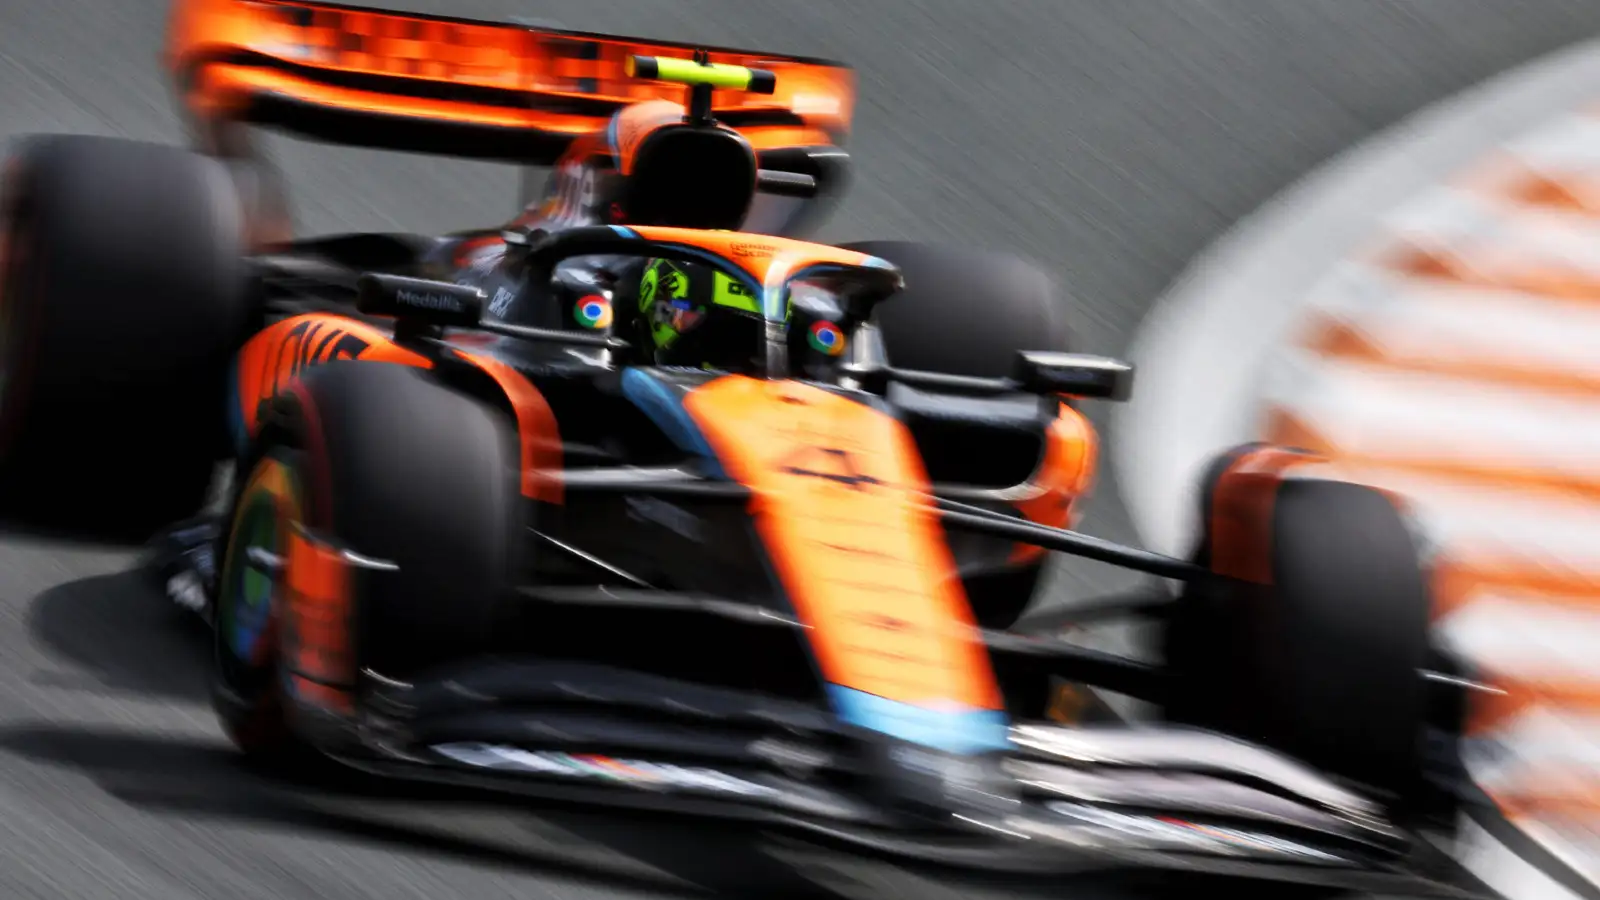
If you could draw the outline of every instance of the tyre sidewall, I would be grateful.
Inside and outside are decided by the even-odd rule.
[[[518,481],[520,460],[515,434],[503,415],[469,396],[451,391],[416,368],[386,363],[338,362],[319,367],[279,399],[279,435],[298,451],[305,493],[306,526],[342,548],[396,570],[352,570],[353,603],[351,632],[358,666],[387,674],[409,673],[483,651],[492,644],[502,607],[520,565],[524,515]]]
[[[1164,642],[1173,695],[1166,710],[1170,719],[1224,731],[1278,749],[1320,768],[1400,795],[1414,791],[1420,782],[1421,742],[1428,716],[1427,691],[1421,672],[1431,657],[1430,609],[1427,574],[1404,516],[1386,494],[1362,485],[1291,477],[1275,484],[1263,531],[1270,545],[1251,549],[1269,559],[1271,584],[1226,578],[1186,585],[1168,622]],[[1208,513],[1195,561],[1210,566],[1217,541],[1236,538],[1217,533]],[[1202,496],[1212,500],[1220,475],[1237,456],[1209,471]]]

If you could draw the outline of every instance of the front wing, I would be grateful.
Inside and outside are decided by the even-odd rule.
[[[745,820],[859,851],[933,864],[1047,877],[1099,869],[1158,868],[1415,896],[1481,897],[1439,850],[1387,819],[1380,805],[1282,756],[1216,733],[1167,727],[1021,725],[1011,729],[1011,752],[984,761],[882,742],[856,733],[810,705],[598,666],[534,661],[476,664],[415,684],[375,684],[361,730],[336,756],[351,765],[389,776],[478,786],[537,797]],[[893,768],[910,774],[912,791],[887,789],[886,754]],[[904,801],[920,792],[940,797],[926,808]]]
[[[1488,897],[1428,840],[1389,819],[1380,804],[1283,756],[1221,734],[1173,727],[1021,725],[1011,728],[1008,753],[981,757],[950,755],[857,732],[817,706],[598,665],[538,660],[469,664],[418,683],[369,682],[357,716],[319,714],[314,703],[299,703],[299,728],[332,756],[353,767],[396,778],[449,783],[544,799],[740,820],[814,838],[826,845],[927,864],[1035,877],[1114,869],[1162,869],[1333,887],[1402,896]],[[218,522],[204,519],[177,525],[152,543],[145,562],[174,602],[205,615],[217,581],[211,552]]]

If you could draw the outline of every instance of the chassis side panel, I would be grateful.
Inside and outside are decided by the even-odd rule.
[[[932,490],[905,425],[881,410],[805,385],[728,376],[690,391],[684,405],[731,476],[753,489],[752,511],[757,529],[800,618],[810,626],[807,637],[841,716],[871,729],[962,753],[1005,747],[1005,718],[1000,690],[936,518],[923,499]]]
[[[292,385],[301,376],[318,365],[339,360],[397,364],[435,370],[435,358],[396,342],[389,331],[357,319],[330,313],[306,313],[276,322],[255,335],[240,351],[235,365],[230,414],[236,444],[242,446],[259,431],[261,405]],[[454,361],[464,362],[481,371],[499,389],[515,420],[521,445],[522,493],[531,499],[558,504],[562,502],[561,480],[552,476],[563,466],[560,433],[556,419],[545,397],[527,378],[512,367],[486,354],[461,349],[448,351]]]
[[[268,326],[246,343],[237,358],[232,389],[232,416],[236,441],[241,446],[256,435],[260,424],[262,406],[288,387],[311,368],[329,362],[348,359],[409,365],[429,369],[433,362],[421,354],[400,346],[382,329],[349,317],[323,313],[309,313],[291,317]]]

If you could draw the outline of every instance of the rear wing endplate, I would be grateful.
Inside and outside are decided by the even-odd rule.
[[[689,58],[695,49],[708,49],[710,62],[768,70],[776,75],[775,93],[728,90],[718,91],[716,115],[730,126],[789,125],[823,131],[839,144],[849,132],[855,97],[854,72],[844,64],[824,60],[526,26],[290,0],[175,0],[166,59],[186,110],[201,128],[233,122],[273,127],[315,139],[352,145],[549,165],[575,137],[603,130],[620,107],[646,99],[685,100],[685,87],[628,77],[624,67],[631,55]]]

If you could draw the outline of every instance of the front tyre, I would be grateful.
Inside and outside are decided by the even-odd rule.
[[[347,592],[338,598],[348,645],[336,649],[352,662],[349,677],[361,670],[403,679],[425,669],[487,652],[493,645],[504,602],[513,585],[523,540],[516,437],[503,414],[441,385],[420,370],[392,363],[335,362],[318,368],[271,403],[260,436],[244,462],[230,528],[218,555],[224,565],[216,612],[218,713],[239,748],[255,756],[277,756],[294,743],[291,712],[306,705],[307,697],[286,697],[293,684],[282,667],[289,597],[282,588],[296,574],[288,570],[268,584],[253,576],[247,562],[251,546],[280,557],[297,525],[320,540],[382,565],[371,577],[350,567]]]
[[[1186,586],[1166,632],[1166,656],[1176,692],[1168,708],[1168,717],[1230,732],[1276,748],[1320,768],[1405,798],[1416,796],[1422,785],[1423,743],[1430,712],[1425,670],[1432,660],[1430,589],[1418,542],[1397,505],[1385,493],[1363,485],[1323,480],[1288,478],[1267,489],[1258,483],[1248,489],[1272,493],[1250,506],[1259,522],[1222,531],[1208,517],[1199,561],[1214,566],[1223,558],[1258,560],[1270,583],[1231,581]]]

